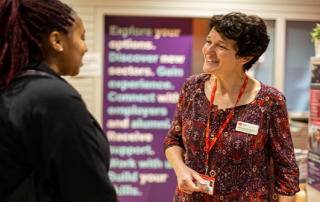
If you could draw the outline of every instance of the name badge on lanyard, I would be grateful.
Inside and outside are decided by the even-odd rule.
[[[236,131],[242,132],[254,135],[257,135],[258,134],[259,126],[257,125],[252,124],[244,122],[238,121],[236,127]]]
[[[196,184],[199,188],[202,187],[205,189],[202,192],[206,193],[210,195],[213,195],[214,194],[215,180],[214,178],[200,174],[199,174],[202,179],[203,179],[206,184],[204,185],[203,185],[196,181]]]

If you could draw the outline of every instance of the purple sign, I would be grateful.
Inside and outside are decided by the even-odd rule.
[[[316,154],[309,152],[308,161],[308,184],[319,191],[320,191],[320,156]]]
[[[163,146],[164,139],[169,129],[183,83],[191,75],[191,57],[193,40],[192,33],[192,19],[169,18],[133,17],[123,17],[105,16],[105,25],[104,104],[103,122],[105,131],[110,143],[111,159],[109,176],[116,189],[120,202],[157,202],[172,201],[177,183],[174,171],[164,155]]]

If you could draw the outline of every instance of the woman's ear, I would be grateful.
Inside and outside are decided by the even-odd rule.
[[[242,63],[245,64],[249,62],[253,59],[254,56],[250,56],[246,57],[243,57],[242,59]]]
[[[50,33],[49,37],[49,41],[50,45],[54,50],[58,52],[62,52],[63,50],[63,41],[61,33],[58,32],[58,31],[54,31]]]

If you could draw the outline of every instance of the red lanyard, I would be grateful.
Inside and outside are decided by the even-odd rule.
[[[221,134],[225,128],[231,118],[235,108],[243,93],[245,89],[248,82],[248,77],[246,74],[246,78],[244,83],[240,92],[236,103],[235,106],[228,116],[226,120],[223,125],[218,132],[218,133],[214,138],[211,143],[210,149],[209,146],[210,145],[209,138],[209,132],[210,116],[210,112],[211,112],[215,94],[217,83],[217,77],[215,80],[212,91],[210,103],[210,107],[208,119],[206,134],[206,173],[208,172],[209,164],[209,152],[219,138]]]

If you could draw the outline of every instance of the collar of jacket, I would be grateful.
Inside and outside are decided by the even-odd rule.
[[[30,63],[22,70],[36,70],[45,72],[58,78],[64,80],[62,77],[51,68],[45,64],[40,61],[30,61]]]

